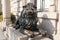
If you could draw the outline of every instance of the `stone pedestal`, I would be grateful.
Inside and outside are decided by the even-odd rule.
[[[38,35],[40,36],[37,36],[33,38],[29,38],[28,40],[41,40],[42,35]]]
[[[46,40],[44,39],[49,40],[51,39],[47,38],[42,37],[42,35],[35,36],[34,38],[30,38],[26,35],[23,34],[18,31],[20,30],[15,30],[15,29],[11,27],[7,27],[6,31],[7,29],[6,33],[7,37],[7,40]]]
[[[15,30],[14,28],[10,27],[8,28],[7,29],[7,34],[9,38],[7,39],[10,40],[28,40],[28,39],[27,35],[25,35],[19,32],[19,30]]]

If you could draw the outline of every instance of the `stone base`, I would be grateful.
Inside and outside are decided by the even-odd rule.
[[[6,31],[7,29],[6,33],[7,31],[7,36],[8,40],[49,40],[51,39],[44,37],[46,38],[42,37],[42,35],[39,35],[33,38],[29,38],[28,36],[23,34],[18,31],[20,30],[15,30],[15,29],[11,27],[7,27]]]
[[[40,40],[42,36],[43,35],[38,35],[40,36],[37,36],[33,38],[29,38],[28,40]]]
[[[28,39],[27,35],[25,35],[20,33],[19,30],[15,30],[14,28],[10,27],[7,28],[8,40],[28,40]]]
[[[34,38],[30,38],[27,40],[52,40],[47,37],[43,37],[40,35],[38,36],[37,36]]]

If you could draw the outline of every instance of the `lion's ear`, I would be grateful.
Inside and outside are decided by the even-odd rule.
[[[34,6],[32,6],[36,9],[38,7]]]
[[[23,8],[26,8],[26,6],[23,6]]]

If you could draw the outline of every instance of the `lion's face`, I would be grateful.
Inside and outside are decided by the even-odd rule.
[[[27,7],[26,9],[26,13],[29,15],[34,13],[34,8],[32,6],[31,8]]]
[[[35,9],[36,10],[34,5],[32,3],[28,3],[28,4],[24,6],[26,13],[27,14],[29,15],[34,14]]]

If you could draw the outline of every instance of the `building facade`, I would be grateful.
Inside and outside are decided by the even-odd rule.
[[[0,12],[2,12],[2,7],[1,0],[0,1]]]

